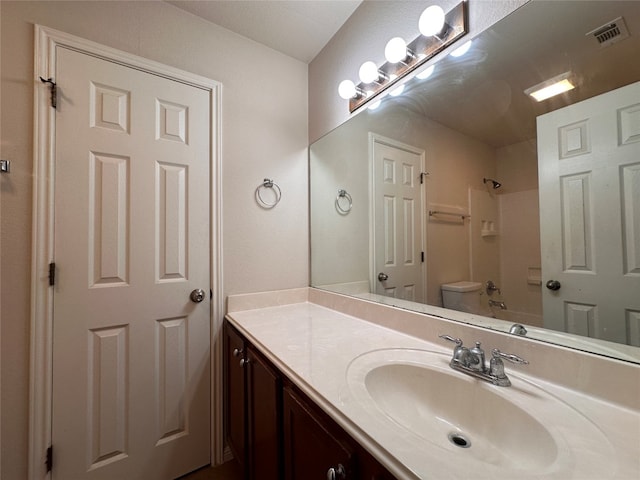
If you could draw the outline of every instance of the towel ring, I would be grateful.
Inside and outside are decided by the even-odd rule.
[[[335,204],[336,208],[340,214],[345,215],[351,211],[352,207],[352,198],[350,194],[344,189],[339,189],[335,200]],[[346,208],[341,205],[340,200],[342,198],[346,198],[348,201],[348,205]]]
[[[282,194],[280,187],[271,179],[265,178],[263,182],[256,188],[255,195],[258,202],[263,208],[270,209],[276,206],[281,200]],[[261,194],[262,189],[269,188],[273,190],[275,194],[275,200],[271,203],[264,200]]]

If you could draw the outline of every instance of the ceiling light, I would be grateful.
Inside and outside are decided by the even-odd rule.
[[[465,54],[470,49],[472,42],[473,41],[469,41],[464,44],[450,53],[451,57],[459,57]]]
[[[562,74],[529,88],[524,91],[524,93],[532,97],[539,102],[562,93],[572,90],[575,86],[570,80],[571,72],[566,72]]]
[[[417,79],[422,80],[426,79],[431,76],[434,71],[435,67],[435,65],[431,65],[416,75]]]
[[[419,19],[419,29],[422,35],[427,36],[431,36],[439,34],[443,30],[445,23],[445,14],[443,9],[439,6],[433,5],[424,10]]]
[[[407,45],[403,38],[399,37],[394,37],[386,44],[385,51],[385,57],[387,61],[394,64],[403,61],[410,55],[407,49]]]

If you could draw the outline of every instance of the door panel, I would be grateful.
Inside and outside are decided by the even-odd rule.
[[[207,91],[67,49],[58,46],[56,78],[60,91],[56,125],[55,216],[55,260],[59,274],[54,296],[53,369],[53,442],[56,454],[54,479],[174,478],[209,463],[210,447],[210,302],[208,296],[199,304],[189,300],[192,289],[210,289],[209,230],[210,99]]]
[[[542,268],[544,282],[557,279],[562,287],[554,292],[543,287],[543,304],[545,327],[592,337],[640,346],[640,298],[637,294],[640,290],[640,171],[640,83],[636,83],[538,117],[538,143],[541,211],[545,212],[541,222]]]

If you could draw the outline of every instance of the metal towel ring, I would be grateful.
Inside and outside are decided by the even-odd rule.
[[[265,178],[263,182],[256,188],[255,195],[258,202],[263,208],[270,209],[276,206],[281,200],[282,194],[280,187],[275,183],[271,179]],[[269,188],[273,189],[275,195],[275,199],[272,204],[264,200],[261,195],[261,188]]]
[[[336,197],[335,204],[336,208],[340,214],[345,215],[351,211],[352,207],[352,198],[350,194],[344,189],[339,189]],[[340,203],[340,198],[346,198],[348,201],[348,207],[344,208],[342,206]]]

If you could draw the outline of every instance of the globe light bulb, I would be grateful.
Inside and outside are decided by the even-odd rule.
[[[395,88],[389,91],[389,95],[395,97],[401,95],[403,92],[405,87],[403,83]],[[397,75],[394,74],[390,76],[390,80],[392,81],[396,79]]]
[[[472,42],[473,41],[469,41],[464,44],[449,54],[453,57],[459,57],[465,54],[470,49]]]
[[[445,23],[445,14],[443,10],[440,6],[434,5],[425,9],[422,13],[419,19],[419,30],[423,36],[432,36],[438,34],[443,30]]]
[[[435,67],[435,65],[431,65],[415,76],[420,80],[422,80],[426,79],[431,76],[434,71]]]
[[[371,83],[379,79],[379,74],[378,69],[375,63],[371,61],[367,61],[360,66],[359,72],[359,76],[360,80],[364,83]]]
[[[402,61],[406,59],[407,55],[407,45],[405,41],[400,37],[394,37],[386,44],[385,51],[385,57],[388,62],[393,63],[397,63]]]
[[[376,110],[381,104],[381,100],[377,100],[368,106],[368,109],[371,110]]]
[[[400,95],[403,93],[405,86],[406,85],[402,84],[389,92],[389,95],[395,97]]]
[[[338,91],[340,97],[346,100],[350,99],[356,96],[357,92],[355,84],[350,80],[344,80],[339,84]]]

